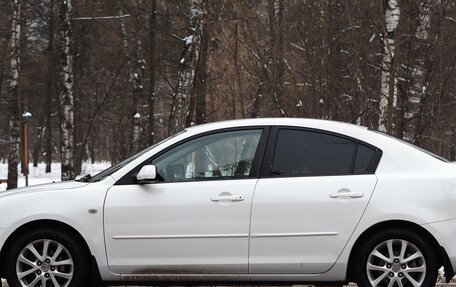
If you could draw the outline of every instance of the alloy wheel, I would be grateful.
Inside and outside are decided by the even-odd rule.
[[[366,269],[369,282],[374,287],[421,287],[426,276],[426,261],[423,254],[414,244],[402,239],[390,239],[378,244],[371,252],[368,257]]]
[[[19,254],[16,263],[16,270],[17,278],[23,287],[67,287],[71,282],[74,272],[74,264],[72,256],[67,249],[63,245],[56,241],[48,239],[39,239],[25,246]]]

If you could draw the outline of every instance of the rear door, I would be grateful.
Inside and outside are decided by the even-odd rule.
[[[278,140],[269,144],[268,157],[265,161],[263,176],[259,181],[255,190],[252,212],[249,266],[250,273],[321,273],[330,269],[342,251],[360,219],[366,207],[377,182],[374,172],[381,152],[373,147],[342,136],[321,131],[287,128],[280,128],[275,131],[273,138]]]

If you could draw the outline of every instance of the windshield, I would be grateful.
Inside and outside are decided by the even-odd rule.
[[[417,146],[413,144],[402,139],[397,138],[386,133],[379,131],[372,130],[375,132],[393,139],[405,144],[416,149],[429,155],[439,160],[446,162],[450,162],[449,160],[441,156],[435,154],[427,150]]]
[[[88,175],[81,178],[76,181],[91,182],[95,182],[100,181],[114,173],[122,168],[131,162],[140,157],[159,145],[177,136],[184,132],[185,132],[185,130],[181,132],[171,136],[143,150],[119,163],[104,170],[92,177],[92,176]]]

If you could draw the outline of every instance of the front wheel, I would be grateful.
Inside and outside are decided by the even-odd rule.
[[[357,258],[357,262],[355,267],[359,286],[384,287],[428,287],[435,286],[438,271],[437,256],[429,243],[420,236],[412,232],[405,230],[397,230],[393,229],[380,232],[367,240],[360,248]]]
[[[63,233],[48,229],[44,230],[37,230],[26,233],[13,243],[7,255],[7,268],[6,273],[9,286],[36,287],[71,287],[84,286],[89,274],[88,262],[85,253],[71,237]]]

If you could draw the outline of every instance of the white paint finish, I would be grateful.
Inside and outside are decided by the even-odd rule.
[[[347,264],[352,247],[361,234],[370,227],[380,222],[399,220],[421,225],[426,228],[447,251],[453,264],[456,263],[456,245],[452,243],[453,239],[449,240],[440,234],[441,230],[447,228],[450,232],[455,228],[456,212],[454,205],[456,201],[456,169],[453,164],[440,162],[440,167],[432,165],[433,161],[429,161],[432,166],[420,166],[428,171],[413,172],[398,169],[397,173],[387,172],[377,172],[378,182],[368,207],[350,240],[338,260],[335,266],[342,266]],[[440,230],[432,228],[437,222],[441,226]],[[394,150],[388,150],[390,154],[394,155]],[[396,156],[400,159],[400,151]]]
[[[125,185],[113,186],[108,193],[105,205],[105,225],[107,254],[110,268],[114,273],[168,273],[175,269],[181,273],[247,273],[248,261],[248,241],[250,210],[256,179],[239,180],[186,182],[139,185]],[[226,202],[215,202],[210,199],[232,191],[243,197],[244,201]]]
[[[17,189],[2,193],[0,199],[0,210],[2,210],[2,215],[0,218],[0,225],[3,229],[3,235],[0,235],[0,246],[3,246],[8,237],[19,227],[29,222],[37,220],[48,219],[58,221],[66,224],[72,227],[78,231],[86,241],[92,254],[97,260],[102,276],[107,280],[118,280],[119,278],[107,269],[106,255],[104,243],[103,224],[103,203],[107,189],[114,183],[111,178],[107,178],[102,182],[88,184],[72,181],[57,183],[46,184]],[[101,211],[95,214],[88,213],[89,209],[96,209]]]
[[[138,181],[145,180],[155,180],[156,178],[157,170],[156,172],[156,167],[153,165],[144,165],[138,173],[136,177]]]
[[[366,207],[377,181],[375,175],[356,175],[352,176],[336,176],[260,179],[255,190],[251,222],[251,234],[286,234],[292,236],[274,236],[252,237],[250,244],[249,269],[251,273],[290,273],[294,274],[309,273],[321,273],[327,271],[336,261],[349,239]],[[354,198],[331,198],[331,194],[339,190],[347,190],[358,193],[363,193],[364,197]],[[320,236],[302,236],[303,233],[320,234]]]
[[[456,219],[452,219],[454,220],[442,221],[423,225],[423,227],[427,229],[431,234],[433,234],[438,241],[448,254],[452,264],[453,268],[456,266]]]

